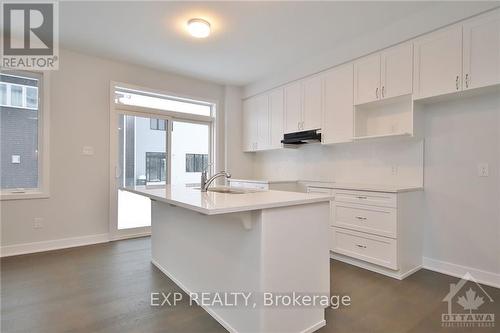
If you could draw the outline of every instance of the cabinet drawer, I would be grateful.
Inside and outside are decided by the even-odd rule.
[[[376,192],[362,191],[340,190],[335,190],[335,201],[351,203],[378,206],[386,207],[390,207],[397,208],[397,198],[395,193]]]
[[[335,226],[352,229],[360,231],[388,237],[396,238],[397,232],[397,211],[395,208],[383,207],[337,202],[335,201],[332,206],[333,223]]]
[[[394,270],[398,270],[397,259],[397,241],[393,239],[357,232],[340,228],[333,228],[333,251],[338,253],[389,268]]]

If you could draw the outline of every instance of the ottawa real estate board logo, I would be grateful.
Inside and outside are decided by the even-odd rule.
[[[51,70],[58,69],[59,56],[58,33],[58,3],[47,1],[40,2],[36,1],[27,2],[21,1],[2,1],[1,6],[2,33],[1,50],[1,65],[2,69],[45,70]]]
[[[490,328],[495,327],[495,316],[493,304],[494,300],[476,280],[472,276],[470,273],[466,273],[459,282],[450,284],[450,289],[448,294],[444,297],[443,302],[446,302],[448,306],[447,312],[442,314],[441,319],[441,323],[443,327],[475,328]]]

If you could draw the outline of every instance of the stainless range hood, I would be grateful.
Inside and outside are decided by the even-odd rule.
[[[307,131],[298,132],[292,133],[284,134],[284,139],[280,142],[285,145],[296,146],[309,143],[314,143],[321,142],[321,133],[316,130],[309,130]]]

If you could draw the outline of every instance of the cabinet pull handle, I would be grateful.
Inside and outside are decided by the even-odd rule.
[[[456,79],[456,90],[459,90],[459,77],[457,74]]]
[[[365,196],[357,196],[358,199],[367,199],[367,197]]]
[[[356,219],[361,220],[367,220],[367,218],[365,217],[360,216],[356,216]]]
[[[359,244],[356,244],[357,247],[362,248],[366,248],[367,246]]]
[[[382,91],[381,89],[382,97],[383,98],[385,98],[385,86],[382,86]]]
[[[470,87],[469,86],[469,74],[466,74],[465,79],[466,88]]]
[[[378,99],[379,98],[378,93],[379,88],[377,87],[375,91],[376,99]]]

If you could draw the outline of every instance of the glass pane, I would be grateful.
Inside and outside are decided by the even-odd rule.
[[[172,139],[172,184],[191,184],[200,183],[201,174],[204,164],[204,159],[208,161],[209,147],[209,125],[205,124],[199,124],[175,121],[173,124]],[[208,162],[205,165],[207,166]]]
[[[7,85],[3,83],[0,83],[0,105],[6,105],[7,103]]]
[[[193,103],[171,99],[166,96],[154,96],[135,93],[127,91],[115,91],[115,101],[121,104],[132,105],[176,112],[187,113],[198,115],[209,116],[211,115],[211,106],[207,104],[203,104]]]
[[[38,89],[33,87],[27,87],[26,90],[26,107],[29,108],[37,108],[38,106]]]
[[[10,105],[13,106],[18,107],[22,107],[23,103],[22,102],[23,98],[22,97],[22,86],[16,85],[11,85],[11,101]]]
[[[38,124],[39,112],[36,108],[30,109],[18,107],[22,105],[22,93],[23,87],[38,87],[39,81],[33,78],[4,75],[0,75],[2,91],[2,105],[0,115],[0,150],[1,154],[0,159],[0,173],[1,177],[0,181],[2,189],[15,189],[19,188],[28,189],[34,189],[39,187],[38,170]]]
[[[151,128],[153,123],[164,122],[163,120],[124,115],[120,115],[119,120],[119,164],[122,171],[120,179],[119,186],[128,186],[161,185],[166,184],[167,178],[167,131],[160,131]],[[118,229],[123,229],[150,226],[151,222],[149,199],[123,191],[119,190],[118,199]]]

